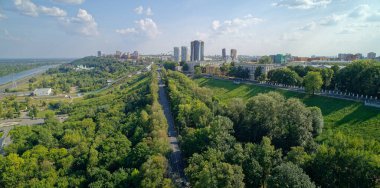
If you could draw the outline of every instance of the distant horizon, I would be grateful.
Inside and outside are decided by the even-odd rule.
[[[247,1],[241,0],[220,2],[215,0],[175,1],[170,0],[154,1],[150,0],[132,1],[116,0],[112,1],[66,0],[11,0],[0,2],[0,57],[28,58],[33,57],[46,58],[69,57],[82,57],[95,54],[98,50],[113,54],[116,50],[129,51],[138,51],[143,54],[158,54],[173,51],[174,46],[190,46],[191,40],[203,40],[205,44],[205,54],[221,54],[221,49],[237,49],[239,54],[261,54],[265,55],[290,53],[299,56],[308,56],[322,54],[326,56],[335,56],[339,53],[357,53],[380,52],[380,47],[377,43],[380,39],[378,32],[380,27],[380,0],[316,0],[310,1],[288,0],[259,0]]]

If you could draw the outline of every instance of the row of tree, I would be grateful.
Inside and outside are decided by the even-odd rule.
[[[320,90],[321,88],[327,90],[338,90],[344,92],[349,92],[362,95],[374,96],[380,97],[380,82],[378,78],[380,77],[380,64],[372,60],[361,60],[352,63],[341,69],[336,64],[330,68],[317,68],[309,66],[290,66],[286,68],[282,68],[269,71],[267,77],[269,81],[286,85],[303,86],[312,93]]]
[[[216,99],[212,97],[212,91],[199,87],[191,80],[181,73],[169,71],[167,78],[172,109],[180,132],[180,145],[187,162],[186,174],[192,186],[197,187],[312,187],[320,186],[325,187],[337,187],[341,186],[354,187],[360,184],[370,187],[378,184],[379,172],[379,143],[375,141],[369,142],[339,134],[339,137],[320,146],[313,139],[321,133],[323,126],[323,119],[320,109],[315,107],[307,107],[297,99],[287,99],[276,93],[261,94],[252,98],[245,102],[241,99],[232,99],[226,104],[222,104]],[[350,139],[354,140],[343,147],[338,146]],[[354,171],[367,173],[355,173]],[[354,172],[354,175],[347,175]]]

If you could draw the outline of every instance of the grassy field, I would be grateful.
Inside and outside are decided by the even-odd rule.
[[[202,78],[195,80],[199,85],[210,88],[214,91],[214,95],[223,102],[225,102],[232,98],[242,98],[246,100],[260,93],[266,93],[272,91],[278,92],[289,98],[293,97],[301,99],[307,106],[316,106],[321,109],[324,117],[325,127],[324,132],[319,139],[325,138],[329,132],[340,131],[347,134],[362,137],[366,139],[375,139],[380,142],[380,109],[364,106],[362,103],[324,97],[318,96],[312,96],[300,93],[276,89],[244,84],[237,85],[230,81],[217,80]]]

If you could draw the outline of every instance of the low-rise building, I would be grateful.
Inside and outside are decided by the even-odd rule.
[[[34,96],[47,96],[52,95],[52,89],[50,88],[38,88],[34,90],[33,93]]]
[[[271,70],[284,67],[278,64],[263,64],[245,63],[238,63],[240,64],[235,64],[235,66],[240,66],[244,68],[249,70],[250,78],[248,79],[253,80],[255,80],[255,76],[254,75],[257,68],[261,68],[262,69],[262,73],[266,74]]]

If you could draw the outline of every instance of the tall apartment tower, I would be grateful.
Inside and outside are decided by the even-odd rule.
[[[232,61],[238,60],[237,59],[237,50],[235,49],[231,49],[231,54],[230,54]]]
[[[97,53],[98,57],[101,57],[102,55],[101,51],[98,51]]]
[[[227,59],[227,55],[226,50],[224,47],[222,50],[222,56],[223,60],[226,60]]]
[[[191,42],[191,61],[204,61],[204,42],[199,40],[196,40]]]
[[[174,47],[174,60],[175,62],[179,62],[181,57],[181,52],[179,47]]]
[[[367,58],[370,59],[375,59],[376,57],[376,53],[372,52],[371,52],[367,54]]]
[[[188,47],[184,46],[182,46],[181,49],[181,61],[186,62],[190,61],[189,60],[189,56]]]

